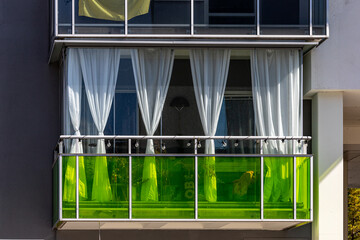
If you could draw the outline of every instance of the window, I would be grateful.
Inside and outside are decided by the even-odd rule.
[[[189,136],[204,135],[203,129],[195,96],[188,50],[176,50],[170,83],[159,124],[154,135]],[[255,127],[251,87],[251,79],[249,51],[239,50],[233,50],[231,57],[224,99],[221,109],[216,134],[220,136],[237,135],[255,135]],[[129,50],[122,50],[115,91],[108,119],[104,131],[104,135],[147,135],[139,107],[136,91],[134,76],[134,71]],[[88,102],[85,85],[83,83],[81,94],[81,114],[80,133],[87,135],[97,135],[97,129],[94,123]],[[256,143],[250,141],[238,144],[231,140],[225,148],[221,140],[217,140],[215,144],[217,153],[254,153]],[[166,153],[194,152],[192,148],[187,147],[187,141],[166,141]],[[109,140],[106,146],[106,152],[127,153],[127,141]],[[72,135],[73,131],[68,111],[65,111],[64,120],[65,134]],[[83,144],[86,152],[95,152],[97,147],[96,140],[85,140]],[[139,141],[140,146],[136,151],[145,153],[146,141]],[[164,152],[160,146],[162,141],[155,141],[156,153]],[[70,140],[66,148],[70,151]],[[204,148],[198,150],[203,153]]]

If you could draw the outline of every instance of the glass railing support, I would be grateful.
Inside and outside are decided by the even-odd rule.
[[[129,167],[128,172],[129,170],[129,184],[128,189],[129,187],[129,218],[131,221],[132,217],[132,158],[131,154],[132,140],[130,139],[128,140],[128,144],[129,162]]]
[[[62,157],[63,149],[63,141],[59,141],[59,145],[58,143],[59,149],[59,159],[58,157],[59,163],[59,195],[58,193],[59,199],[59,215],[60,221],[63,217],[62,215],[63,211],[62,202],[63,197],[62,184],[62,174],[63,162],[62,164],[63,156]]]
[[[76,219],[79,219],[79,155],[76,155]]]
[[[264,161],[263,152],[264,140],[260,140],[260,149],[261,159],[260,157],[261,165],[261,170],[260,175],[261,181],[260,185],[261,183],[260,198],[261,196],[260,205],[260,219],[263,220],[264,218]]]

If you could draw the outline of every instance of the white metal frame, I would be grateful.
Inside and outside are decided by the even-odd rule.
[[[98,37],[102,38],[106,37],[121,38],[186,38],[198,38],[202,39],[207,38],[243,38],[250,39],[248,38],[257,39],[323,39],[329,37],[329,26],[328,21],[329,7],[328,0],[326,0],[326,22],[325,27],[326,35],[313,35],[312,29],[313,25],[312,0],[308,0],[310,5],[309,6],[309,34],[305,35],[262,35],[260,29],[260,0],[254,0],[256,3],[256,34],[252,35],[234,34],[196,34],[194,31],[195,24],[194,23],[194,0],[190,0],[190,4],[191,18],[189,27],[191,32],[188,34],[128,34],[128,29],[127,10],[128,4],[127,0],[125,2],[125,13],[124,30],[124,34],[76,34],[75,27],[76,23],[75,19],[76,15],[75,10],[75,1],[77,0],[72,0],[72,7],[71,34],[59,34],[58,31],[59,24],[58,21],[59,10],[58,9],[58,0],[52,0],[55,1],[54,13],[55,19],[54,23],[55,31],[55,37],[61,37],[65,38],[70,37]]]
[[[299,154],[295,152],[295,145],[296,141],[310,141],[311,137],[307,136],[303,137],[299,136],[211,136],[123,136],[111,136],[85,135],[81,136],[69,135],[61,135],[58,143],[59,151],[59,157],[54,160],[58,159],[59,163],[59,219],[56,223],[63,222],[75,222],[79,221],[98,222],[183,222],[270,222],[312,222],[313,218],[313,159],[312,155],[306,154]],[[194,206],[195,215],[195,219],[132,219],[132,156],[193,156],[195,163],[195,208]],[[260,175],[261,179],[260,208],[261,214],[259,219],[198,219],[198,157],[202,156],[214,156],[245,157],[260,157],[261,165],[261,171]],[[129,218],[123,219],[81,219],[79,216],[79,156],[125,156],[129,157]],[[264,158],[269,156],[293,157],[293,219],[264,219],[264,198],[263,194],[264,188]],[[119,139],[128,140],[128,154],[77,154],[63,153],[63,141],[71,139]],[[208,139],[239,140],[255,140],[259,141],[260,147],[260,154],[198,154],[198,140],[203,141]],[[145,139],[174,140],[193,140],[194,154],[147,154],[131,153],[133,140],[147,140]],[[76,156],[76,219],[63,218],[62,213],[63,206],[62,205],[62,160],[63,156]],[[296,183],[296,163],[297,157],[310,157],[310,219],[297,219],[296,212],[297,208]],[[293,148],[294,152],[291,154],[264,154],[263,147],[268,140],[276,140],[289,141],[293,143]]]

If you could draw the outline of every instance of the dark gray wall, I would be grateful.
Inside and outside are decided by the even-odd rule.
[[[58,68],[57,64],[51,65],[47,64],[49,44],[49,0],[2,0],[0,4],[0,149],[0,239],[6,238],[39,239],[54,239],[56,234],[57,239],[99,239],[98,231],[60,231],[56,233],[51,230],[52,206],[52,180],[51,175],[52,151],[60,134],[59,93],[60,88]],[[103,231],[100,239],[135,239],[139,240],[184,239],[230,239],[234,240],[253,239],[287,239],[291,237],[298,239],[310,239],[311,233],[310,225],[292,230],[275,232],[271,231],[130,231]]]
[[[29,238],[52,239],[56,235],[51,231],[52,201],[52,179],[51,175],[52,157],[52,151],[59,135],[59,88],[58,69],[57,65],[48,65],[49,33],[49,0],[1,0],[0,5],[0,139],[0,239],[9,238]]]

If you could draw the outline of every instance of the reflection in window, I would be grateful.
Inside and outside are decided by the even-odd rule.
[[[79,0],[79,16],[84,16],[92,18],[107,20],[116,21],[125,21],[125,0]],[[128,2],[128,19],[135,17],[140,15],[147,14],[149,10],[150,0],[132,0]]]

